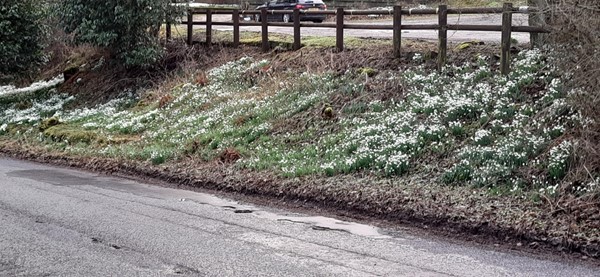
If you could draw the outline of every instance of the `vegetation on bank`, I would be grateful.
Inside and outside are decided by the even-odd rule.
[[[569,104],[569,90],[563,86],[557,72],[537,50],[519,53],[510,76],[501,76],[489,66],[494,64],[484,56],[460,66],[449,66],[439,73],[420,66],[404,71],[349,70],[341,74],[332,72],[298,73],[293,71],[274,72],[269,61],[247,57],[224,64],[175,86],[155,101],[150,101],[147,95],[124,92],[122,96],[95,107],[72,109],[67,108],[76,97],[65,94],[41,92],[1,96],[0,134],[7,137],[44,144],[53,149],[77,155],[113,157],[146,161],[158,164],[192,158],[206,161],[221,160],[241,169],[266,170],[287,177],[310,175],[334,176],[341,174],[369,173],[387,177],[413,178],[427,174],[434,177],[429,182],[487,187],[493,192],[511,193],[532,191],[551,196],[557,195],[561,181],[567,174],[577,142],[572,136],[572,130],[584,127],[592,122]],[[396,80],[402,88],[390,92],[399,95],[383,101],[370,87]],[[598,173],[596,177],[569,190],[578,195],[598,192]],[[422,56],[416,55],[413,62],[421,63]]]

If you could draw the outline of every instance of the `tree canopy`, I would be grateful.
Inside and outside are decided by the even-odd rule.
[[[159,44],[158,37],[160,27],[172,8],[169,0],[63,0],[59,10],[65,32],[74,34],[76,42],[90,43],[94,45],[108,48],[128,66],[147,66],[153,64],[162,54],[162,48]]]
[[[14,76],[29,71],[43,62],[44,58],[43,50],[46,28],[43,22],[44,14],[44,5],[40,5],[38,1],[32,0],[3,0],[0,6],[0,77],[7,77]]]

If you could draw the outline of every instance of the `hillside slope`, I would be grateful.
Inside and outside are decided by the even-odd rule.
[[[414,54],[404,66],[348,66],[343,70],[291,65],[290,54],[246,56],[207,70],[181,76],[182,82],[157,91],[127,92],[105,103],[89,107],[71,108],[77,96],[61,93],[60,88],[20,91],[7,87],[0,94],[0,138],[2,151],[34,158],[69,161],[98,169],[149,175],[192,185],[297,199],[390,219],[446,226],[458,230],[526,240],[534,247],[540,244],[580,251],[590,256],[598,256],[600,237],[600,205],[597,200],[600,172],[591,172],[588,180],[565,180],[577,141],[572,132],[591,123],[569,104],[569,89],[562,86],[561,76],[541,52],[534,50],[518,53],[510,76],[502,76],[496,71],[497,61],[488,56],[475,56],[460,64],[450,65],[441,72],[431,70],[426,55]]]

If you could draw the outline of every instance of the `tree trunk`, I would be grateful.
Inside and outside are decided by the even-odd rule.
[[[538,9],[538,12],[532,13],[529,14],[529,26],[547,26],[547,21],[549,17],[550,11],[550,6],[548,2],[550,0],[528,0],[528,6]],[[542,47],[547,40],[547,34],[541,33],[530,33],[530,43],[532,48],[538,48]]]

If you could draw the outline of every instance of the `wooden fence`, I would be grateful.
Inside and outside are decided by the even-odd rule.
[[[515,7],[510,3],[505,3],[502,8],[449,8],[445,5],[441,5],[434,9],[404,9],[400,6],[394,6],[392,10],[387,11],[377,10],[345,10],[341,7],[334,10],[313,11],[287,10],[225,10],[203,9],[189,9],[187,15],[187,20],[180,23],[187,25],[187,43],[191,45],[193,41],[193,25],[206,25],[206,44],[212,44],[212,26],[233,26],[233,46],[237,47],[240,42],[240,26],[260,26],[262,35],[262,51],[269,51],[270,47],[268,35],[268,26],[287,27],[293,28],[293,50],[301,49],[301,28],[317,27],[322,28],[336,28],[336,48],[339,52],[344,50],[344,29],[393,30],[393,48],[394,58],[401,57],[401,38],[402,30],[438,30],[438,68],[442,68],[446,64],[447,58],[448,30],[465,31],[489,31],[501,32],[501,74],[508,74],[510,67],[511,32],[545,33],[549,31],[539,26],[512,26],[512,14],[517,13],[524,13],[535,12],[535,10],[525,7]],[[502,25],[473,25],[449,24],[447,19],[449,14],[502,14]],[[392,24],[384,25],[376,24],[346,24],[343,17],[347,15],[358,15],[393,16]],[[240,15],[248,15],[252,17],[258,15],[263,19],[267,19],[267,15],[275,14],[291,14],[293,23],[273,22],[266,20],[259,22],[240,22]],[[402,18],[406,15],[438,15],[438,24],[402,24]],[[335,23],[304,23],[299,20],[301,14],[335,15],[336,19]],[[211,16],[216,14],[226,14],[232,16],[232,22],[214,22]],[[193,14],[206,14],[206,21],[193,21]],[[167,38],[171,37],[171,28],[167,23]]]

